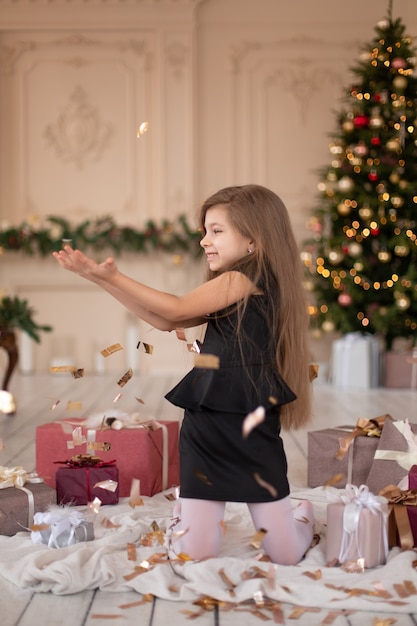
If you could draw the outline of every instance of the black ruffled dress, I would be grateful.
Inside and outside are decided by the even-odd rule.
[[[273,365],[273,356],[269,354],[267,323],[262,311],[261,301],[265,296],[250,297],[243,320],[243,351],[239,346],[236,337],[237,316],[233,309],[209,316],[204,342],[201,347],[201,353],[218,355],[220,362],[219,369],[194,368],[164,397],[172,403],[185,409],[180,435],[180,497],[223,501],[246,502],[265,502],[282,499],[290,493],[287,477],[287,463],[280,432],[279,414],[280,406],[295,399],[295,395],[280,377]],[[245,416],[261,405],[267,410],[265,420],[249,433],[247,438],[242,437],[242,427]],[[245,367],[243,363],[242,351],[244,352]]]

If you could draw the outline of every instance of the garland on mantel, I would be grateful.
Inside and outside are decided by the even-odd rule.
[[[44,257],[57,250],[61,249],[66,239],[75,248],[97,252],[105,251],[116,256],[126,252],[149,253],[153,251],[162,251],[170,253],[189,253],[198,258],[201,249],[199,245],[201,234],[198,230],[191,229],[186,217],[182,215],[173,221],[163,220],[160,225],[152,220],[148,221],[143,230],[128,226],[118,226],[111,216],[98,217],[92,220],[86,220],[78,225],[72,224],[64,218],[55,216],[49,216],[42,220],[24,221],[22,225],[0,228],[0,251],[20,251],[30,256],[39,255]]]

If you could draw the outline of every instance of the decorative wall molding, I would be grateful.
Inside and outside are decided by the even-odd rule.
[[[57,119],[46,127],[44,133],[47,142],[55,151],[59,159],[65,163],[73,163],[79,170],[83,169],[86,161],[99,161],[103,152],[108,145],[113,131],[112,124],[102,121],[98,107],[92,104],[90,97],[79,84],[69,97],[69,101],[65,104]]]

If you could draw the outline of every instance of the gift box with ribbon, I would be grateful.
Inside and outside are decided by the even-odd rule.
[[[16,467],[0,467],[0,534],[10,536],[29,529],[33,521],[34,513],[46,510],[48,506],[56,502],[56,491],[49,486],[35,473],[28,473],[21,466]]]
[[[348,484],[354,484],[358,486],[366,482],[385,423],[393,419],[388,413],[371,419],[363,418],[358,419],[355,426],[342,426],[308,432],[307,481],[308,487],[315,487],[332,484],[340,488]]]
[[[371,493],[365,485],[357,486],[348,484],[341,494],[331,492],[327,495],[331,501],[327,507],[326,556],[327,563],[340,564],[352,562],[363,568],[371,568],[385,563],[387,558],[389,549],[388,538],[388,515],[389,511],[387,500],[382,496],[377,496]]]
[[[386,388],[400,388],[417,389],[417,351],[415,347],[413,350],[401,351],[387,351],[384,356],[384,372],[383,383]]]
[[[59,506],[51,506],[44,512],[39,512],[34,515],[33,525],[31,532],[31,540],[33,544],[45,544],[50,548],[58,548],[67,547],[76,543],[94,540],[94,526],[93,522],[87,520],[83,513],[71,507]]]
[[[399,487],[407,489],[407,479],[408,473],[413,465],[417,463],[417,424],[410,423],[408,420],[397,420],[386,423],[384,427],[376,450],[374,456],[366,483],[371,491],[376,494],[388,485],[401,486]]]
[[[69,450],[79,454],[98,454],[104,462],[116,461],[119,478],[119,497],[130,497],[132,479],[140,479],[140,494],[150,496],[179,484],[178,440],[179,426],[178,421],[154,420],[145,421],[116,430],[105,425],[101,428],[88,428],[86,420],[74,418],[49,423],[38,427],[36,431],[36,470],[49,486],[55,488],[57,467],[55,462],[67,459]]]
[[[381,366],[381,346],[378,338],[368,333],[354,332],[356,333],[349,333],[340,338],[333,341],[332,348],[331,371],[331,378],[333,385],[345,389],[365,389],[378,387],[380,382]]]
[[[389,504],[389,547],[398,546],[403,550],[411,549],[417,546],[417,489],[413,488],[403,490],[394,485],[389,485],[380,490],[380,495],[386,498]],[[417,465],[413,467],[414,478],[411,480],[411,484],[415,484],[415,478],[417,475]]]
[[[118,470],[114,460],[110,462],[105,462],[99,457],[91,455],[77,455],[65,462],[65,467],[60,467],[56,473],[57,504],[85,505],[98,498],[103,505],[113,505],[119,503],[119,483]]]

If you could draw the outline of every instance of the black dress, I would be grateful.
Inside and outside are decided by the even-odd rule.
[[[209,316],[204,342],[201,347],[201,353],[213,354],[219,357],[220,365],[218,369],[193,368],[165,397],[172,403],[185,409],[184,419],[180,430],[180,493],[182,497],[224,501],[247,502],[264,502],[282,499],[289,494],[287,475],[287,463],[280,432],[279,414],[280,406],[294,400],[295,396],[278,374],[273,364],[273,356],[269,354],[267,323],[261,307],[263,296],[251,296],[243,320],[243,343],[240,348],[236,336],[237,315],[234,308]],[[247,438],[242,437],[242,427],[245,416],[262,405],[266,412],[265,420],[249,433]],[[245,355],[245,366],[243,366],[242,351]]]

